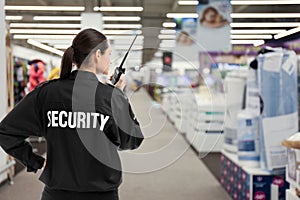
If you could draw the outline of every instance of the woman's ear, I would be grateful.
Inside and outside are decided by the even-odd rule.
[[[96,51],[96,55],[98,59],[100,59],[102,54],[101,53],[100,49],[99,49]]]

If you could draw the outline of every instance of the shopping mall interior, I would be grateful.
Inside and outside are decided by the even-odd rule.
[[[27,119],[13,112],[26,103],[23,99],[58,82],[63,84],[61,61],[68,49],[73,48],[72,70],[81,70],[75,55],[83,49],[75,50],[75,37],[83,30],[91,28],[105,34],[111,51],[111,63],[108,73],[96,73],[97,82],[113,88],[117,86],[110,80],[116,69],[123,69],[126,86],[120,89],[131,106],[144,138],[140,146],[134,150],[118,150],[122,166],[122,182],[118,191],[121,200],[254,200],[300,200],[300,167],[299,98],[300,86],[298,80],[300,65],[300,0],[63,0],[0,0],[0,147],[0,185],[0,200],[40,200],[46,183],[39,180],[45,169],[55,167],[55,162],[68,162],[73,159],[88,165],[81,156],[64,160],[56,154],[57,161],[50,162],[33,173],[28,164],[13,153],[19,139],[32,147],[32,153],[44,158],[52,156],[48,147],[54,143],[54,136],[36,135],[17,136],[18,128],[33,123],[35,119]],[[30,112],[36,111],[40,104],[25,108]],[[73,173],[79,166],[66,164]],[[51,185],[56,184],[65,190],[63,183],[52,181]],[[42,130],[48,133],[49,125],[45,124]],[[66,133],[62,127],[55,129],[62,134]],[[77,180],[83,184],[95,180]],[[7,124],[9,114],[13,124]],[[81,137],[75,128],[76,137]],[[65,151],[71,150],[65,144]],[[88,43],[86,37],[83,46]]]

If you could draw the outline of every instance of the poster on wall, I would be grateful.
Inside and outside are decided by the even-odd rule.
[[[175,18],[174,21],[176,24],[176,46],[173,52],[174,58],[174,60],[181,61],[197,61],[198,57],[198,54],[200,46],[196,44],[196,39],[195,39],[197,32],[197,18]]]
[[[232,6],[231,8],[230,0],[198,0],[197,12],[198,14],[197,25],[196,38],[196,42],[201,46],[200,51],[215,52],[230,51],[231,49],[230,35],[231,27],[230,28],[231,19],[230,15],[232,11]]]

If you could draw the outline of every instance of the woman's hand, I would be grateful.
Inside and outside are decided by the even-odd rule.
[[[44,164],[42,168],[43,169],[44,169],[46,165],[46,159],[44,160]]]
[[[126,84],[125,77],[125,76],[123,73],[120,77],[119,81],[115,84],[115,87],[120,88],[118,89],[123,90]]]

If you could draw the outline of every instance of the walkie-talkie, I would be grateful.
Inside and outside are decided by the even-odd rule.
[[[112,74],[111,83],[114,85],[118,82],[121,76],[121,75],[125,73],[125,68],[123,68],[123,64],[124,64],[127,57],[138,35],[137,34],[134,38],[134,39],[125,55],[119,67],[116,68],[113,75]]]

